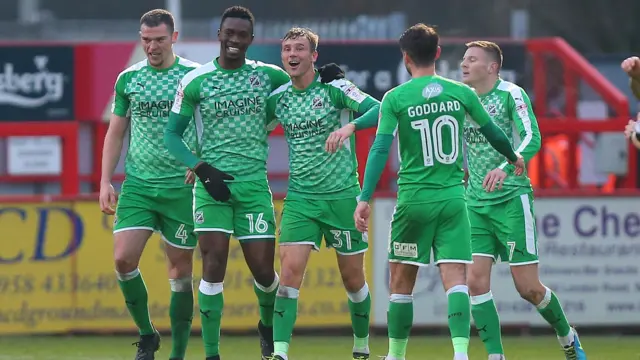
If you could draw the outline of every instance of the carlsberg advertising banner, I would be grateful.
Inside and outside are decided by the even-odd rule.
[[[3,46],[0,52],[0,121],[37,121],[60,120],[73,120],[74,112],[74,91],[73,86],[74,74],[74,51],[72,46]]]

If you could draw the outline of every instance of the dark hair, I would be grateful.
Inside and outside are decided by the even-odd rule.
[[[294,27],[289,30],[284,36],[283,41],[291,39],[296,39],[302,37],[306,38],[309,41],[311,53],[317,50],[319,40],[319,36],[311,30],[307,28]]]
[[[400,36],[399,43],[401,50],[406,53],[413,62],[418,66],[429,66],[434,64],[439,44],[439,36],[433,26],[429,26],[422,23],[418,23],[405,30],[403,34]]]
[[[247,8],[240,6],[233,6],[226,9],[223,13],[221,18],[220,29],[225,19],[230,18],[238,18],[246,20],[250,22],[252,33],[253,31],[255,19],[251,11]]]
[[[475,47],[480,48],[486,52],[498,65],[498,70],[502,69],[503,59],[503,54],[501,48],[496,43],[488,41],[474,41],[464,44],[469,48]]]
[[[169,11],[162,9],[155,9],[146,13],[141,17],[140,22],[140,26],[145,25],[149,27],[156,27],[162,24],[166,25],[170,33],[174,33],[175,25],[173,15]]]

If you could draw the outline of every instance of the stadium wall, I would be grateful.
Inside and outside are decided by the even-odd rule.
[[[3,203],[0,207],[0,228],[6,240],[0,250],[0,335],[19,334],[110,333],[135,331],[121,297],[113,270],[112,253],[112,217],[101,214],[95,199],[73,198],[60,201]],[[640,216],[636,206],[638,197],[545,197],[536,200],[539,253],[542,260],[540,271],[545,284],[558,292],[570,321],[582,329],[627,329],[636,334],[640,318],[640,265],[637,261],[640,251]],[[297,329],[316,334],[350,328],[346,297],[332,252],[324,249],[312,257],[303,287]],[[375,200],[369,241],[371,246],[367,261],[367,273],[373,296],[372,324],[380,332],[385,332],[388,291],[388,268],[386,259],[390,218],[395,204],[395,198],[382,197]],[[225,288],[225,312],[222,325],[225,332],[253,332],[258,314],[251,277],[237,242],[232,242]],[[501,264],[494,269],[493,290],[503,323],[510,331],[535,331],[546,326],[534,308],[519,298],[513,287],[507,265]],[[151,316],[159,330],[169,330],[168,304],[170,292],[167,280],[162,240],[155,235],[145,252],[140,266],[149,290]],[[415,291],[415,323],[417,330],[446,330],[446,300],[435,267],[421,269]],[[199,281],[201,260],[196,254],[194,284]],[[277,218],[279,222],[282,202],[276,201]],[[199,331],[199,316],[194,318],[194,331]]]

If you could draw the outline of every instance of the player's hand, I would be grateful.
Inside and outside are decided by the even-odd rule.
[[[319,68],[318,71],[320,75],[320,79],[322,83],[328,83],[334,80],[341,79],[345,79],[345,73],[337,64],[333,63],[329,63]]]
[[[225,181],[234,180],[234,177],[219,170],[205,162],[200,162],[194,169],[195,173],[201,181],[206,190],[215,201],[225,202],[230,199],[230,191]]]
[[[363,233],[368,231],[368,227],[371,211],[369,203],[364,201],[359,201],[356,209],[354,213],[354,217],[355,225],[358,230]]]
[[[622,70],[626,72],[631,78],[638,79],[640,80],[640,58],[636,56],[635,56],[625,59],[621,64],[621,66]]]
[[[499,168],[496,168],[488,173],[484,179],[483,184],[483,188],[488,192],[493,192],[497,186],[499,190],[501,189],[505,179],[507,177],[507,173],[503,170]]]
[[[526,166],[525,162],[523,158],[520,154],[516,153],[517,157],[518,157],[517,161],[513,162],[509,161],[509,163],[514,165],[515,167],[514,173],[517,177],[523,174],[526,168]]]
[[[631,120],[629,120],[627,125],[625,127],[624,133],[627,138],[630,139],[633,135],[634,133],[638,133],[640,129],[640,113],[638,113],[637,116],[637,121]]]
[[[185,184],[194,184],[195,182],[195,176],[194,172],[190,169],[187,169],[186,173],[185,174]]]
[[[327,139],[325,145],[325,150],[330,153],[334,153],[338,151],[342,146],[345,140],[347,140],[355,131],[355,124],[350,123],[337,130],[331,133]]]
[[[100,189],[99,201],[100,207],[102,212],[108,215],[115,215],[115,209],[117,198],[115,191],[111,183],[106,182],[101,184]]]

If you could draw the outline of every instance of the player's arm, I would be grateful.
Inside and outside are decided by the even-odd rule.
[[[107,132],[103,146],[101,170],[101,184],[110,184],[116,167],[121,155],[124,138],[130,121],[127,117],[129,111],[130,103],[128,98],[125,93],[124,89],[126,84],[127,75],[126,73],[119,76],[116,82],[114,93],[114,99]]]
[[[351,122],[355,130],[361,130],[377,126],[380,109],[380,102],[368,94],[361,91],[356,85],[345,79],[339,79],[329,83],[331,86],[331,98],[335,106],[339,108],[348,109],[363,114],[359,117]]]
[[[516,94],[510,93],[509,105],[510,109],[510,117],[515,124],[521,140],[520,144],[516,150],[523,158],[525,162],[529,161],[539,152],[541,145],[541,136],[537,122],[529,97],[521,88]],[[513,166],[509,166],[505,161],[500,167],[509,173],[513,170]]]
[[[183,139],[183,135],[190,123],[194,115],[196,107],[199,101],[199,97],[197,91],[192,87],[185,85],[181,82],[177,91],[167,126],[164,131],[164,143],[170,153],[179,161],[191,169],[195,169],[201,161],[189,148]]]
[[[276,118],[275,111],[278,99],[280,98],[279,94],[275,91],[267,98],[266,105],[266,129],[269,134],[277,127],[278,123],[278,119]]]
[[[471,117],[473,122],[478,126],[479,130],[485,137],[493,148],[495,149],[503,155],[509,160],[513,162],[517,161],[518,157],[511,145],[507,136],[499,127],[494,124],[490,116],[484,108],[476,94],[469,88],[467,88],[467,100],[465,104],[467,111]]]
[[[630,87],[632,92],[637,99],[640,99],[640,78],[635,78],[631,77],[630,80]]]
[[[359,201],[369,202],[374,193],[381,175],[387,163],[390,149],[397,130],[398,120],[393,105],[393,97],[388,91],[383,98],[380,108],[378,128],[374,142],[370,150],[366,164],[362,191],[360,195]]]
[[[277,89],[281,86],[289,82],[290,78],[288,74],[281,68],[279,66],[268,64],[264,69],[270,80],[271,84],[271,91],[275,91]]]

